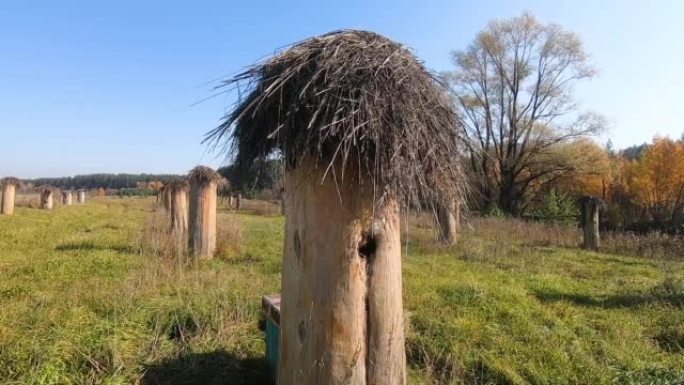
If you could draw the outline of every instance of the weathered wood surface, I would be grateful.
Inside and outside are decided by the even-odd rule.
[[[14,211],[16,195],[16,185],[9,183],[3,186],[2,196],[2,200],[0,208],[0,213],[6,215],[13,215]]]
[[[282,328],[279,385],[345,385],[405,384],[405,363],[400,242],[400,221],[398,204],[394,201],[373,210],[373,192],[362,189],[349,178],[348,185],[337,185],[330,177],[321,183],[323,171],[302,167],[285,174],[286,194],[285,198],[286,222],[282,285],[281,324]]]
[[[217,185],[215,181],[191,180],[190,185],[189,224],[189,248],[191,255],[197,258],[208,259],[212,259],[216,251],[217,235]]]

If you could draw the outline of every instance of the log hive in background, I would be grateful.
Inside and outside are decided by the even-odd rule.
[[[209,259],[213,258],[216,251],[217,235],[217,193],[218,183],[221,179],[220,175],[210,168],[202,166],[198,166],[190,172],[189,179],[189,231],[188,236],[189,249],[192,256],[196,258]]]
[[[47,210],[52,210],[54,205],[54,192],[52,188],[44,188],[41,194],[41,208]]]
[[[584,240],[583,244],[583,248],[589,250],[598,250],[600,246],[599,221],[600,221],[599,214],[603,202],[598,198],[587,196],[581,199],[582,207],[582,220]]]
[[[0,187],[2,187],[2,194],[0,208],[0,214],[9,215],[13,215],[15,206],[16,194],[16,189],[20,182],[17,178],[9,177],[3,179],[0,183]]]

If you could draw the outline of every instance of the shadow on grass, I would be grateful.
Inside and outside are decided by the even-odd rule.
[[[112,251],[122,253],[135,253],[138,251],[131,246],[127,245],[98,245],[93,242],[89,241],[85,241],[81,242],[74,242],[62,244],[55,247],[55,251]]]
[[[159,363],[147,366],[140,385],[266,385],[271,384],[264,359],[252,358],[240,358],[231,353],[224,350],[218,350],[208,353],[186,354],[174,359],[165,360]]]
[[[636,307],[653,304],[667,305],[671,306],[684,308],[684,291],[676,291],[662,290],[661,286],[657,286],[652,289],[643,293],[623,294],[602,296],[598,295],[596,296],[574,293],[566,293],[550,290],[539,290],[534,293],[539,300],[546,303],[564,301],[587,307],[615,308]]]

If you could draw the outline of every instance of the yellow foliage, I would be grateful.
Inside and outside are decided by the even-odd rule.
[[[681,209],[682,200],[684,189],[684,143],[675,141],[668,138],[655,138],[652,145],[647,149],[642,158],[633,165],[628,181],[629,188],[638,204],[649,209],[654,219],[664,219],[670,215],[674,215],[676,210]]]

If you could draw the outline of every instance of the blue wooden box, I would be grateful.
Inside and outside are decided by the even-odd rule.
[[[275,384],[277,376],[279,358],[280,338],[280,304],[281,298],[280,294],[262,296],[262,306],[265,316],[265,331],[266,353],[266,359],[269,369],[271,378]]]

